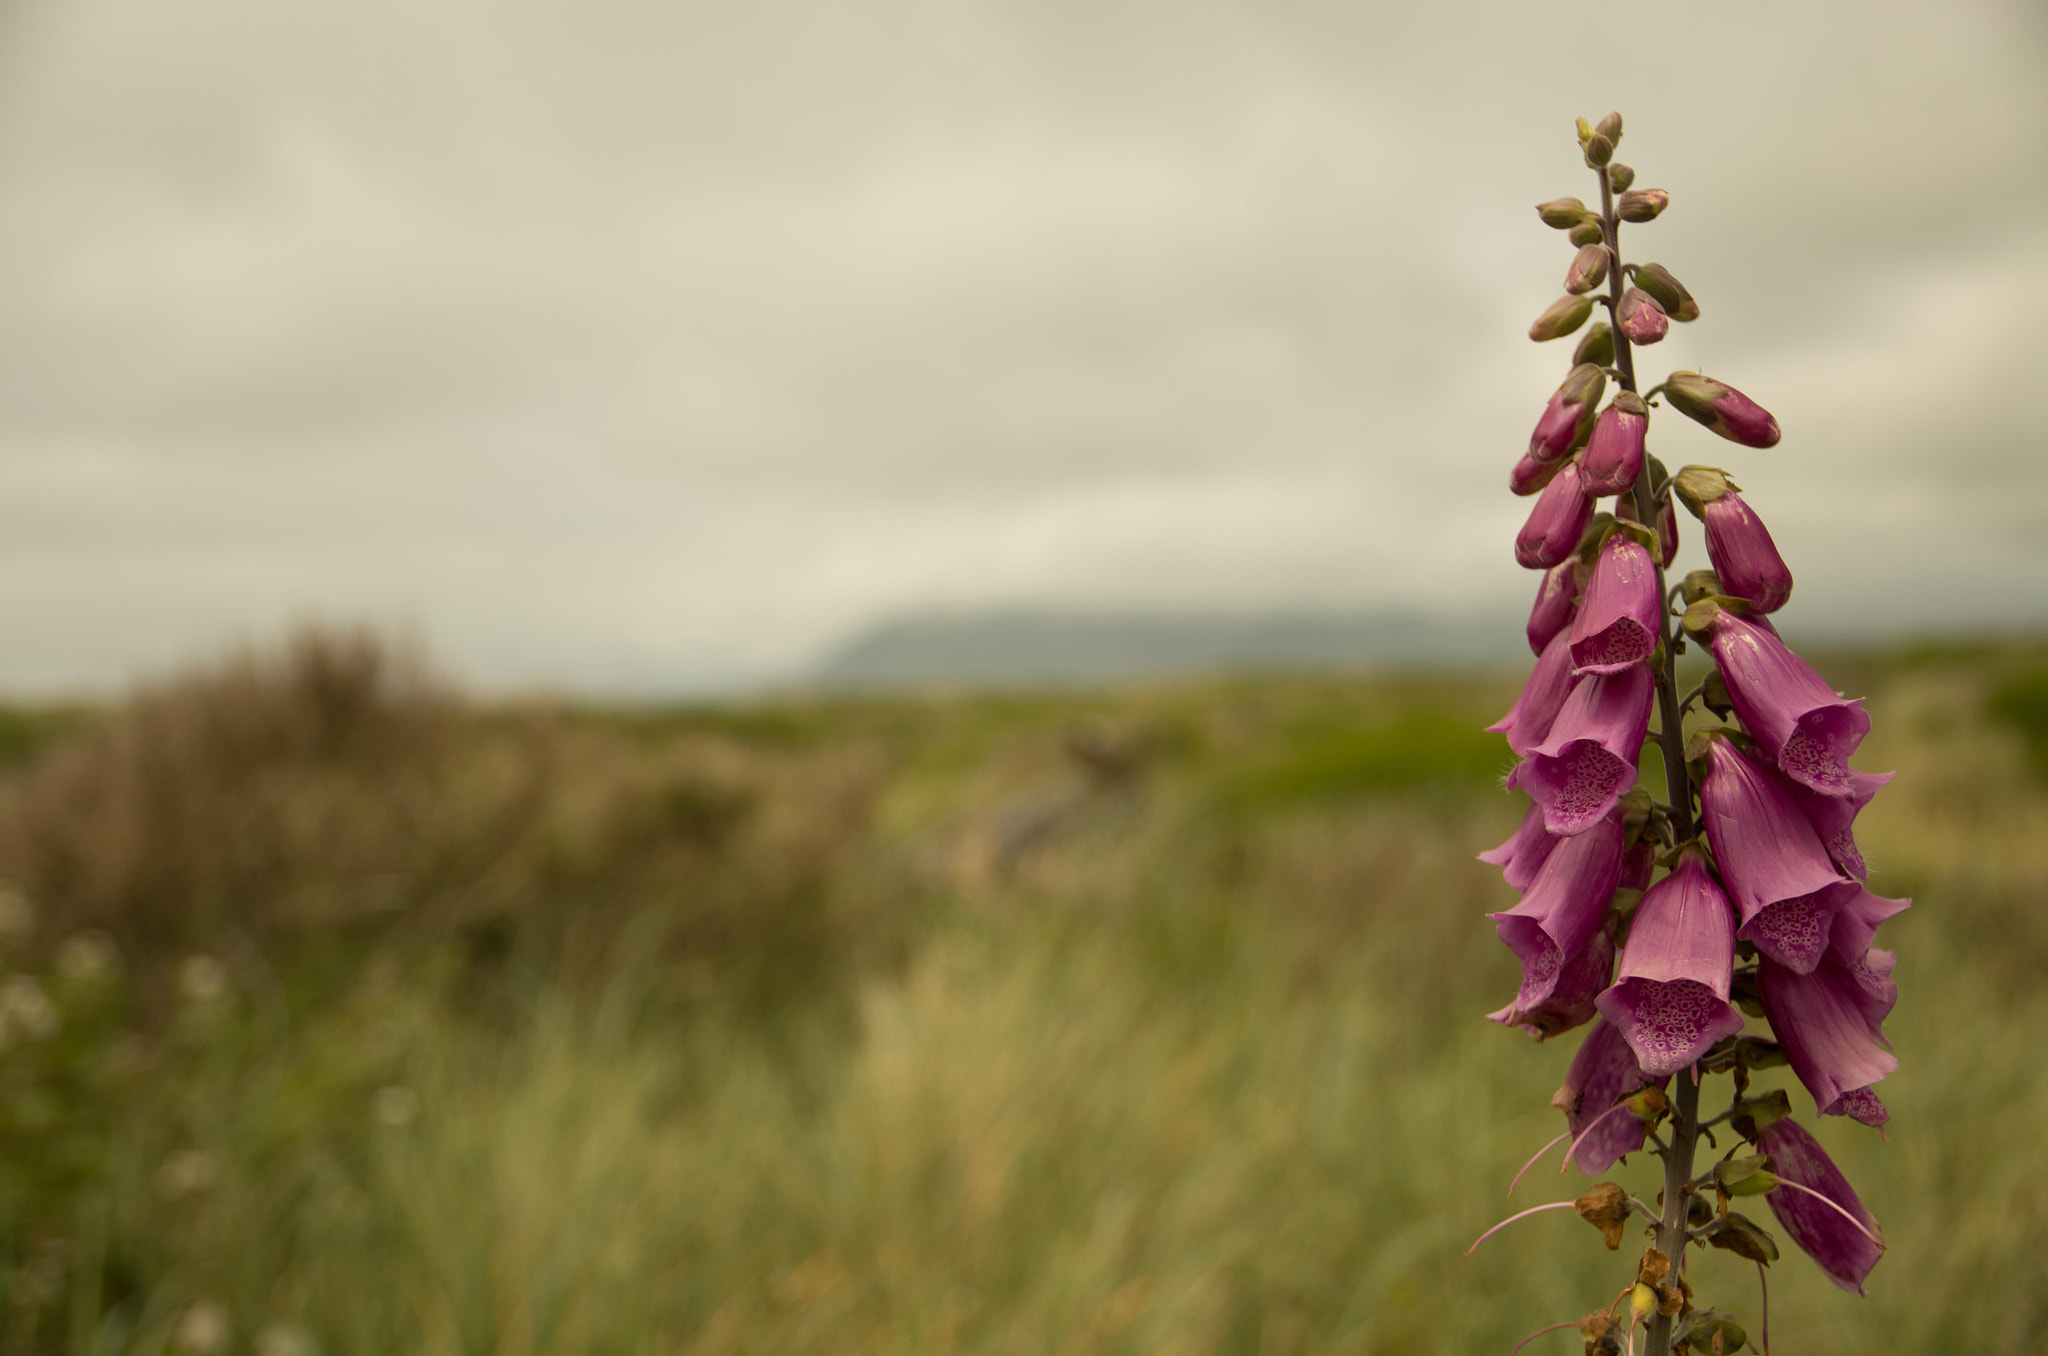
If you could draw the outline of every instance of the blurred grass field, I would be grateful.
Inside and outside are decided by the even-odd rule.
[[[1512,896],[1474,857],[1515,823],[1499,739],[1479,732],[1513,697],[1513,676],[1216,681],[1092,693],[791,701],[721,709],[611,711],[467,703],[374,639],[328,633],[152,690],[119,710],[10,711],[0,731],[0,1353],[1487,1352],[1607,1301],[1630,1265],[1563,1212],[1519,1223],[1468,1260],[1464,1245],[1508,1210],[1508,1177],[1562,1122],[1548,1106],[1577,1035],[1539,1046],[1480,1019],[1512,993],[1517,969],[1481,916]],[[2048,648],[2014,643],[1823,660],[1830,678],[1869,697],[1876,728],[1858,764],[1901,774],[1861,825],[1877,888],[1919,902],[1886,930],[1901,956],[1889,1141],[1794,1099],[1882,1222],[1890,1248],[1863,1301],[1839,1292],[1792,1250],[1771,1271],[1771,1342],[1783,1354],[2048,1350],[2048,1074]],[[1718,1252],[1695,1263],[1695,1289],[1756,1327],[1755,1271]],[[1515,1205],[1578,1194],[1586,1179],[1532,1172]],[[1652,1196],[1656,1160],[1635,1157],[1618,1178]],[[1527,1350],[1576,1351],[1565,1333]]]

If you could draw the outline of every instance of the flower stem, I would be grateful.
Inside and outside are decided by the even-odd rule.
[[[1675,1080],[1670,1148],[1665,1154],[1664,1214],[1658,1228],[1658,1247],[1671,1261],[1673,1283],[1681,1276],[1686,1234],[1687,1185],[1691,1177],[1698,1126],[1698,1082],[1681,1076]],[[1675,675],[1678,636],[1668,609],[1661,621],[1663,658],[1657,673],[1660,747],[1665,768],[1671,821],[1678,842],[1693,837],[1692,789],[1684,761],[1685,735]],[[1618,240],[1619,220],[1607,171],[1599,168],[1603,232],[1614,263],[1609,272],[1609,312],[1617,316],[1625,275]],[[1669,1356],[1672,1318],[1657,1314],[1647,1323],[1644,1356]],[[1617,324],[1614,331],[1615,361],[1623,390],[1638,390],[1631,345]],[[1658,517],[1646,467],[1633,486],[1635,516],[1654,532]],[[1660,552],[1653,551],[1658,597],[1668,597]]]

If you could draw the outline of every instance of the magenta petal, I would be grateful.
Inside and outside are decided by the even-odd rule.
[[[1615,985],[1596,1000],[1600,1013],[1624,1035],[1645,1072],[1658,1075],[1672,1074],[1698,1060],[1713,1043],[1742,1029],[1743,1018],[1728,1001],[1735,948],[1735,919],[1729,902],[1696,853],[1686,853],[1675,870],[1646,894],[1635,912]]]
[[[1725,593],[1748,600],[1757,614],[1775,612],[1788,600],[1793,588],[1793,578],[1763,523],[1737,494],[1731,490],[1703,506],[1702,514],[1708,554]]]
[[[1515,703],[1501,719],[1486,728],[1490,732],[1504,733],[1513,752],[1520,758],[1544,740],[1572,689],[1568,636],[1560,631],[1547,645]]]
[[[1586,587],[1584,599],[1570,629],[1574,672],[1608,674],[1648,662],[1654,653],[1662,625],[1663,609],[1657,585],[1656,565],[1647,549],[1623,533],[1617,533],[1604,544]]]
[[[1720,668],[1733,705],[1745,728],[1760,742],[1787,777],[1825,795],[1848,797],[1854,792],[1847,761],[1869,730],[1869,719],[1859,703],[1836,694],[1814,670],[1790,650],[1767,623],[1752,621],[1723,610],[1715,619],[1708,644]]]
[[[1873,951],[1876,961],[1865,960],[1852,967],[1831,953],[1809,974],[1801,975],[1762,957],[1759,963],[1759,992],[1773,1031],[1796,1075],[1811,1093],[1821,1114],[1844,1114],[1863,1105],[1848,1095],[1868,1088],[1898,1068],[1897,1060],[1884,1048],[1880,1027],[1895,992],[1889,977],[1890,956]]]
[[[1618,878],[1624,828],[1618,816],[1611,816],[1584,833],[1561,840],[1546,858],[1521,900],[1511,909],[1490,915],[1501,938],[1524,964],[1523,1006],[1533,1006],[1551,991],[1545,987],[1564,967],[1566,961],[1586,947],[1607,916]]]
[[[1868,868],[1853,834],[1853,821],[1878,791],[1892,780],[1893,774],[1867,774],[1850,769],[1849,774],[1850,794],[1845,797],[1824,795],[1798,783],[1789,784],[1793,795],[1831,857],[1841,869],[1860,879],[1867,879]]]
[[[1593,1022],[1568,1068],[1564,1084],[1554,1094],[1550,1104],[1564,1111],[1572,1134],[1583,1134],[1595,1119],[1612,1108],[1619,1099],[1645,1086],[1663,1086],[1668,1080],[1645,1073],[1618,1030],[1603,1019]],[[1621,1113],[1607,1118],[1579,1144],[1573,1159],[1586,1175],[1599,1175],[1625,1154],[1641,1149],[1646,1127],[1633,1114]]]
[[[1634,484],[1644,464],[1648,417],[1612,404],[1597,417],[1582,461],[1588,492],[1596,496],[1626,494]]]
[[[1561,387],[1549,400],[1532,433],[1527,455],[1530,460],[1539,463],[1553,463],[1570,451],[1582,413],[1580,406],[1566,401],[1567,387]]]
[[[1839,872],[1782,779],[1724,738],[1708,740],[1709,767],[1700,791],[1702,816],[1720,875],[1741,920],[1738,937],[1754,944],[1760,952],[1799,972],[1810,972],[1825,952],[1834,915],[1860,889]]]
[[[1910,899],[1894,899],[1878,896],[1863,887],[1855,895],[1847,897],[1836,917],[1831,936],[1830,950],[1849,964],[1870,954],[1889,955],[1889,953],[1872,953],[1871,949],[1878,925],[1911,906]]]
[[[1802,1192],[1779,1189],[1769,1192],[1767,1199],[1774,1216],[1796,1244],[1816,1261],[1826,1275],[1843,1289],[1859,1295],[1865,1294],[1863,1282],[1882,1255],[1882,1248],[1833,1209]],[[1774,1174],[1826,1197],[1858,1220],[1871,1235],[1882,1236],[1878,1224],[1812,1134],[1787,1117],[1761,1130],[1756,1147],[1769,1156]]]
[[[1488,1016],[1489,1020],[1523,1029],[1539,1041],[1589,1022],[1596,1014],[1596,998],[1610,984],[1616,947],[1606,926],[1596,928],[1584,947],[1553,969],[1525,967],[1522,985],[1514,1002]]]
[[[1525,631],[1532,653],[1540,655],[1553,637],[1570,624],[1576,611],[1579,592],[1578,563],[1574,560],[1568,560],[1548,570],[1542,577]]]
[[[1547,829],[1562,836],[1580,833],[1608,813],[1636,779],[1637,765],[1654,698],[1654,680],[1646,666],[1636,665],[1613,675],[1581,677],[1554,719],[1544,742],[1531,750],[1509,775],[1508,786],[1526,791],[1543,808]]]
[[[1532,803],[1515,832],[1499,846],[1479,855],[1477,860],[1502,867],[1506,884],[1517,890],[1526,889],[1559,840],[1545,829],[1541,807]]]
[[[1654,871],[1658,844],[1654,839],[1644,838],[1624,851],[1617,888],[1641,891],[1647,889]]]
[[[1566,464],[1544,487],[1515,542],[1515,558],[1524,568],[1549,569],[1570,558],[1593,515],[1594,501],[1585,491],[1578,462]]]

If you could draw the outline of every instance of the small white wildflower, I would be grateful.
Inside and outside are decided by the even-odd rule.
[[[213,1300],[201,1300],[189,1306],[180,1314],[173,1328],[172,1343],[176,1350],[196,1356],[210,1356],[225,1349],[230,1336],[230,1319],[224,1307]]]
[[[178,970],[179,991],[186,1000],[197,1006],[209,1006],[218,1001],[227,993],[228,977],[224,966],[215,957],[197,953],[183,961]]]
[[[111,979],[119,967],[119,953],[112,940],[104,933],[89,931],[68,938],[58,946],[53,961],[53,970],[61,979],[74,984],[99,984]]]
[[[44,1040],[54,1035],[61,1026],[61,1017],[36,979],[26,975],[11,975],[0,981],[0,1048],[13,1043],[15,1039]]]

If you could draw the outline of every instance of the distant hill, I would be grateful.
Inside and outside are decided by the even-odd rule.
[[[1251,614],[1095,613],[1015,610],[968,614],[912,616],[884,621],[830,653],[808,678],[828,688],[942,684],[1080,683],[1188,673],[1299,671],[1381,665],[1419,666],[1514,662],[1523,651],[1520,617],[1426,616],[1415,614],[1270,613]]]

